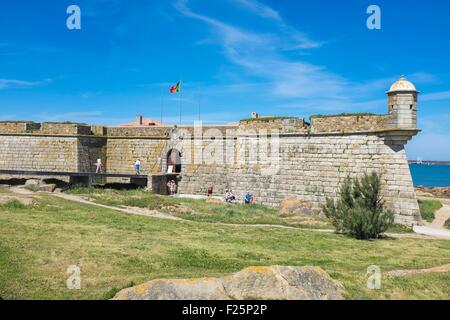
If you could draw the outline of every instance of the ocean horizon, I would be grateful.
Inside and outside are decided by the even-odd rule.
[[[409,165],[413,181],[414,186],[435,187],[450,187],[450,165],[436,164],[416,164],[414,163]]]

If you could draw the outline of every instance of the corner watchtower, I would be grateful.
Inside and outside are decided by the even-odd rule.
[[[418,95],[419,93],[414,85],[403,76],[399,80],[392,85],[389,91],[387,91],[388,96],[389,118],[389,126],[393,128],[408,129],[417,129],[417,107]]]

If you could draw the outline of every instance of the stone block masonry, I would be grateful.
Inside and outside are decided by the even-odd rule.
[[[396,213],[396,222],[409,225],[420,222],[419,209],[415,195],[405,151],[401,141],[391,140],[389,136],[380,136],[376,134],[350,134],[346,135],[310,135],[292,136],[286,135],[280,137],[280,159],[273,174],[264,174],[265,165],[251,163],[247,157],[243,163],[202,164],[204,165],[184,164],[182,170],[182,178],[179,183],[180,193],[205,193],[208,186],[212,184],[217,195],[221,195],[225,189],[233,189],[239,198],[243,197],[247,190],[255,196],[256,202],[276,207],[287,197],[295,197],[305,205],[305,212],[319,214],[327,197],[337,198],[340,185],[348,176],[355,177],[375,171],[381,175],[383,186],[383,197],[389,209]],[[252,143],[250,140],[237,137],[235,144],[236,151]]]
[[[134,173],[133,163],[140,158],[143,174],[160,174],[167,171],[167,153],[174,148],[181,152],[181,173],[179,183],[179,193],[205,194],[209,185],[214,186],[214,193],[221,196],[226,188],[232,188],[241,199],[247,190],[255,196],[256,202],[276,207],[287,197],[295,197],[305,205],[305,212],[319,214],[327,197],[337,198],[339,187],[347,176],[355,177],[373,171],[380,173],[383,181],[383,196],[389,208],[395,212],[397,222],[410,225],[420,221],[418,204],[415,196],[404,145],[417,131],[396,131],[376,130],[372,132],[326,133],[309,133],[302,129],[297,133],[280,130],[279,139],[279,158],[275,165],[276,170],[272,174],[263,173],[268,165],[251,158],[248,152],[249,146],[258,144],[263,137],[256,135],[247,135],[240,125],[223,127],[204,127],[203,139],[180,139],[180,132],[186,128],[145,129],[140,135],[137,128],[131,128],[128,135],[125,128],[92,130],[90,135],[67,134],[67,124],[60,131],[54,123],[52,132],[64,132],[66,135],[45,135],[41,133],[0,133],[0,169],[94,172],[96,159],[101,158],[105,169],[109,173]],[[209,161],[215,158],[214,152],[223,155],[220,161]],[[195,155],[201,154],[203,158],[201,164],[195,161]],[[218,139],[213,138],[211,133],[225,134]],[[226,159],[226,153],[231,150],[233,159]],[[108,178],[108,182],[118,182],[122,179]],[[253,124],[251,133],[259,132]],[[188,133],[192,133],[196,130],[191,127]],[[110,132],[124,135],[109,135]],[[238,155],[243,157],[237,162]],[[225,136],[226,131],[232,136]]]
[[[78,137],[54,137],[44,136],[22,135],[4,135],[0,134],[0,168],[4,169],[27,170],[58,171],[79,171],[78,160]]]
[[[133,174],[134,170],[133,164],[138,158],[141,162],[141,173],[154,175],[166,173],[170,162],[173,168],[173,155],[182,159],[176,168],[181,170],[178,179],[179,193],[205,194],[209,185],[214,186],[214,192],[218,195],[223,195],[225,189],[233,189],[240,199],[247,190],[254,194],[256,202],[271,206],[277,206],[287,197],[296,199],[305,206],[305,214],[319,214],[327,197],[337,198],[340,186],[346,177],[355,177],[375,171],[382,175],[382,194],[389,209],[394,211],[397,222],[409,225],[421,223],[419,211],[404,146],[419,131],[416,126],[418,92],[413,85],[403,77],[388,90],[388,115],[372,115],[362,114],[312,117],[311,125],[302,119],[290,117],[266,117],[247,119],[238,123],[221,126],[205,126],[199,130],[194,126],[128,127],[118,127],[92,126],[70,123],[0,122],[0,169],[94,172],[96,159],[101,158],[106,172],[111,173]],[[274,137],[277,143],[264,150],[252,153],[253,146],[269,145]]]

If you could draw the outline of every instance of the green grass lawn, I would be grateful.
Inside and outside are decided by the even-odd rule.
[[[315,217],[297,216],[279,217],[277,209],[255,204],[241,204],[211,203],[203,199],[191,199],[162,196],[139,190],[119,190],[96,188],[75,188],[67,191],[68,193],[86,196],[98,203],[115,206],[131,206],[145,208],[170,214],[184,219],[201,222],[215,222],[235,224],[271,224],[296,227],[311,228],[330,228],[334,229],[326,217]]]
[[[142,216],[129,215],[121,212],[64,200],[50,195],[40,194],[33,206],[23,206],[13,203],[0,206],[0,297],[6,299],[109,299],[118,289],[158,278],[171,278],[221,276],[251,265],[312,265],[322,267],[347,288],[346,297],[351,299],[404,298],[448,299],[449,273],[398,277],[382,277],[382,290],[370,290],[366,288],[367,266],[378,265],[382,271],[426,268],[450,263],[450,241],[413,239],[409,238],[360,241],[341,235],[302,229],[285,229],[266,227],[231,226],[190,221],[175,221]],[[66,289],[67,269],[69,265],[79,265],[81,269],[81,290]]]
[[[435,219],[435,212],[440,209],[441,209],[443,205],[440,201],[436,200],[419,200],[419,205],[422,218],[423,219],[430,223]]]

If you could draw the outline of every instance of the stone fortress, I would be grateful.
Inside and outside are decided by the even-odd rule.
[[[416,120],[418,92],[413,84],[403,77],[392,85],[388,93],[388,113],[384,115],[362,114],[347,114],[332,116],[312,116],[309,123],[302,119],[289,117],[259,117],[255,114],[250,118],[234,124],[209,126],[140,126],[118,127],[64,123],[0,122],[0,169],[15,170],[34,170],[64,172],[92,172],[97,159],[101,157],[106,173],[134,173],[133,163],[139,158],[142,165],[141,171],[151,177],[149,186],[155,192],[164,193],[167,179],[177,179],[178,193],[195,194],[205,194],[208,187],[212,186],[215,194],[223,195],[225,189],[233,189],[239,198],[248,190],[253,194],[256,202],[271,206],[277,206],[286,198],[295,198],[307,214],[318,214],[327,197],[337,197],[341,182],[348,176],[355,176],[376,171],[380,173],[383,181],[383,196],[388,207],[396,213],[396,222],[409,225],[421,223],[420,216],[404,146],[418,132]]]

